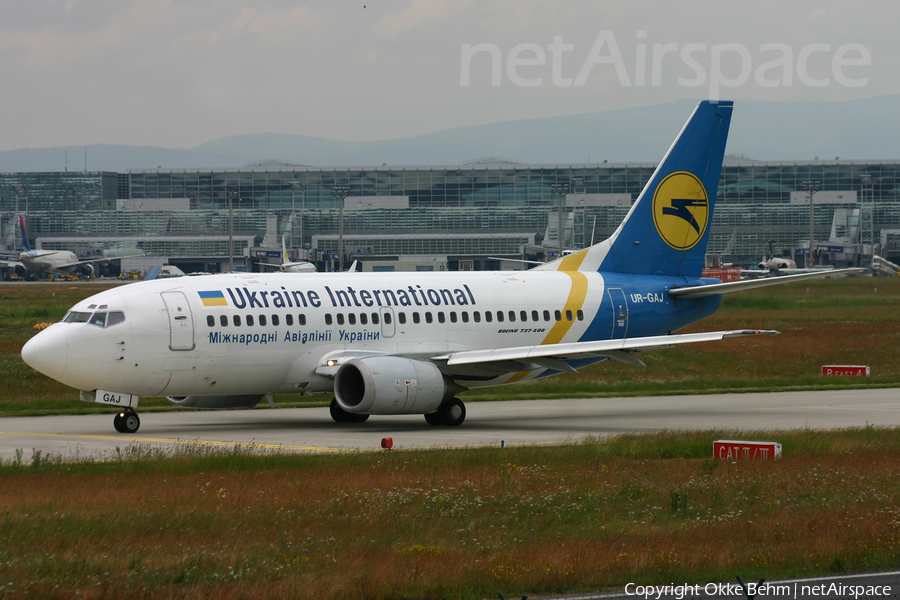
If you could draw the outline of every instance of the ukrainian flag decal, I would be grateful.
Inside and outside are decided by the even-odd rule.
[[[698,243],[706,231],[709,219],[709,202],[707,193],[700,179],[691,173],[684,171],[669,174],[657,187],[653,200],[653,217],[656,228],[661,238],[672,248],[678,250],[688,250]]]
[[[199,291],[198,293],[202,301],[204,306],[227,306],[227,302],[222,291]]]

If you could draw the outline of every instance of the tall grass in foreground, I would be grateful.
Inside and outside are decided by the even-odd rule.
[[[0,466],[0,598],[42,597],[235,598],[475,598],[616,588],[628,582],[651,583],[733,581],[736,574],[753,579],[897,567],[900,563],[900,431],[870,428],[839,432],[742,433],[783,442],[785,458],[768,462],[722,462],[710,458],[713,439],[735,436],[735,432],[698,432],[624,436],[557,447],[531,447],[329,455],[259,455],[248,446],[224,453],[201,449],[165,454],[131,446],[102,462],[38,458]]]

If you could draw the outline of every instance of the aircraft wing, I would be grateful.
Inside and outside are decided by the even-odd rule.
[[[675,298],[695,298],[715,295],[774,285],[778,285],[798,281],[837,275],[859,273],[867,270],[862,268],[849,268],[845,269],[834,269],[784,276],[745,280],[733,282],[668,289],[668,294]]]
[[[577,372],[565,361],[594,358],[606,358],[640,366],[646,366],[631,353],[644,351],[669,348],[681,344],[721,340],[725,338],[759,335],[777,335],[781,332],[769,330],[731,330],[726,331],[656,336],[585,342],[579,342],[454,352],[432,357],[434,362],[445,362],[452,372],[457,367],[473,366],[500,372],[524,371],[543,367],[560,371]]]
[[[91,263],[108,262],[125,259],[127,258],[142,257],[147,256],[144,254],[137,255],[122,256],[108,257],[104,257],[85,260],[75,261],[55,266],[54,269],[63,269]]]

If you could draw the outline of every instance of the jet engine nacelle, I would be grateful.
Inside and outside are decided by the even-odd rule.
[[[358,414],[427,414],[436,411],[443,401],[450,399],[456,393],[464,389],[446,380],[438,368],[429,362],[390,356],[370,356],[350,360],[342,365],[335,376],[334,391],[337,404],[347,412]]]
[[[77,267],[77,271],[84,277],[89,278],[93,278],[97,275],[97,270],[94,264],[90,263],[85,263]]]
[[[175,397],[167,397],[168,401],[179,406],[208,409],[217,409],[240,408],[252,407],[258,404],[263,397],[262,395],[221,395],[219,396],[197,396]]]

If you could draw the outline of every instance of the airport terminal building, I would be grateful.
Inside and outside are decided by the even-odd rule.
[[[505,262],[497,258],[545,260],[557,257],[561,222],[563,249],[577,249],[608,237],[618,226],[656,167],[653,163],[619,164],[532,165],[489,159],[457,166],[329,168],[267,163],[236,170],[151,169],[124,172],[50,172],[0,173],[0,246],[22,248],[15,215],[25,216],[31,242],[41,248],[74,250],[78,253],[143,254],[195,271],[225,271],[231,262],[258,271],[261,260],[279,264],[283,238],[293,259],[312,259],[321,271],[338,268],[341,244],[346,261],[359,260],[365,270],[448,270],[522,268],[522,263]],[[748,265],[771,252],[805,264],[810,233],[810,189],[813,193],[813,249],[817,264],[865,265],[873,253],[895,260],[900,258],[900,161],[829,160],[764,162],[728,156],[721,175],[708,252],[726,262]]]

